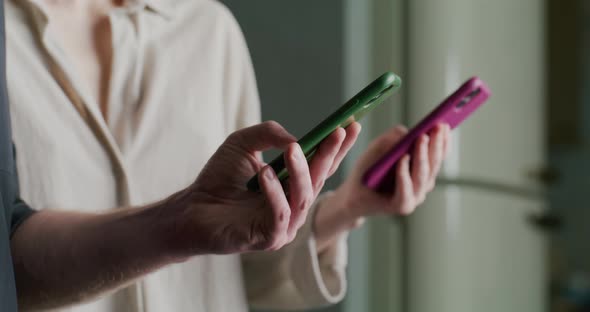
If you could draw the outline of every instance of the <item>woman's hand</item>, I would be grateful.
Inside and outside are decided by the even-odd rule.
[[[352,173],[339,188],[328,197],[320,208],[314,221],[315,234],[320,249],[328,244],[338,233],[357,226],[362,223],[363,217],[373,215],[383,214],[392,215],[407,215],[414,211],[416,207],[423,202],[428,192],[432,191],[443,160],[447,152],[450,140],[450,128],[446,125],[439,125],[430,134],[419,138],[411,154],[403,157],[396,168],[395,189],[392,194],[379,194],[362,185],[362,174],[398,142],[408,131],[402,127],[396,127],[385,133],[372,142],[365,153],[359,159]]]
[[[362,174],[397,143],[408,131],[402,127],[396,127],[385,133],[373,141],[367,150],[358,161],[353,172],[337,192],[338,196],[342,196],[344,204],[352,216],[359,217],[377,214],[395,214],[406,215],[411,213],[424,201],[427,194],[432,191],[443,160],[447,152],[450,138],[450,131],[448,125],[439,125],[428,135],[424,135],[418,139],[410,156],[406,155],[400,160],[395,173],[395,189],[393,193],[387,194],[379,194],[368,189],[361,184]]]
[[[325,181],[334,171],[358,135],[359,130],[358,125],[346,130],[339,128],[322,142],[309,165],[295,138],[276,122],[266,122],[238,131],[230,135],[208,162],[194,183],[184,191],[174,195],[169,199],[175,208],[181,210],[175,237],[180,240],[180,248],[189,252],[187,256],[196,254],[211,253],[223,254],[262,250],[276,250],[293,240],[298,230],[304,223],[310,207],[323,187]],[[273,170],[260,160],[260,152],[270,148],[285,148],[285,163],[290,175],[284,189]],[[261,194],[246,190],[246,181],[258,172]]]

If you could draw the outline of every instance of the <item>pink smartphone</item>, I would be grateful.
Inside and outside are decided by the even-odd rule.
[[[491,94],[486,84],[477,77],[473,77],[466,82],[457,90],[446,99],[417,125],[398,143],[371,167],[366,172],[363,177],[363,181],[364,185],[373,190],[382,193],[388,193],[393,192],[395,183],[395,170],[397,162],[406,154],[412,151],[414,143],[419,137],[430,132],[438,124],[445,123],[454,129],[469,116],[487,100]]]

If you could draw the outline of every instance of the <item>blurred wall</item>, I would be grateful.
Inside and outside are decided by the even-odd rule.
[[[343,2],[336,0],[314,1],[307,0],[299,1],[284,1],[262,0],[252,1],[224,0],[223,2],[231,9],[241,26],[249,46],[255,68],[262,105],[262,120],[276,120],[298,137],[304,134],[342,103],[343,86],[342,19]],[[333,185],[339,179],[337,175],[329,185]]]
[[[336,108],[342,104],[344,83],[343,74],[343,1],[333,0],[313,1],[309,0],[289,1],[263,0],[252,1],[234,0],[224,0],[239,22],[245,35],[252,56],[262,103],[262,120],[277,120],[292,133],[298,137],[304,134]],[[328,189],[338,184],[341,179],[341,173],[337,172],[326,185]],[[335,306],[321,311],[339,311],[341,307]]]

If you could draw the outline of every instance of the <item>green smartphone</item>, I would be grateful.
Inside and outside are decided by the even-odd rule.
[[[356,95],[300,139],[297,141],[309,162],[319,144],[334,131],[339,127],[346,127],[353,122],[359,120],[366,114],[372,110],[380,104],[392,94],[400,88],[401,84],[401,80],[398,76],[391,72],[386,72],[362,90]],[[280,181],[283,182],[287,179],[289,175],[285,166],[284,155],[282,152],[281,154],[269,163],[269,164],[277,174]],[[260,191],[260,187],[257,174],[248,181],[247,188],[252,191]]]

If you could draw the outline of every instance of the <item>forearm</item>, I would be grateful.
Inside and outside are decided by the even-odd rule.
[[[35,214],[18,229],[11,241],[20,308],[24,309],[53,308],[83,302],[128,284],[134,280],[169,263],[183,260],[180,256],[176,256],[172,246],[166,241],[171,222],[165,215],[165,201],[148,207],[124,209],[113,213],[97,215],[46,210]]]

